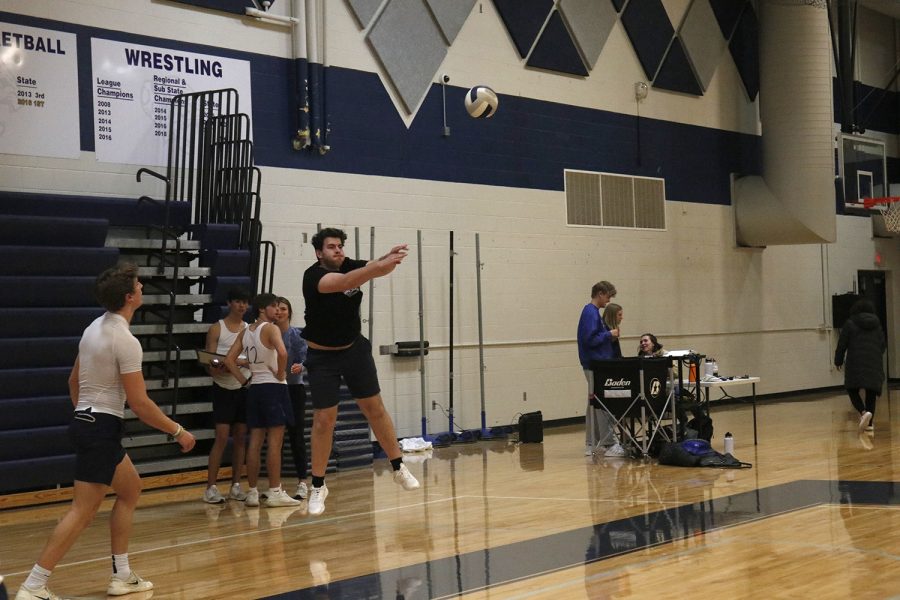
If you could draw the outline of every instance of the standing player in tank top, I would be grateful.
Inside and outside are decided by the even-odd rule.
[[[247,506],[259,506],[260,496],[257,486],[260,467],[260,453],[264,441],[268,440],[266,462],[269,484],[265,505],[269,507],[288,506],[297,506],[301,503],[286,493],[281,486],[281,463],[283,439],[286,425],[293,425],[294,419],[287,388],[286,375],[287,354],[279,328],[274,323],[278,314],[277,296],[266,293],[255,296],[253,303],[258,318],[235,341],[224,360],[229,371],[243,385],[250,383],[247,400],[247,424],[250,430],[250,440],[246,460],[248,481],[250,488],[245,501]],[[241,353],[247,358],[251,374],[249,379],[238,370],[237,360]]]
[[[244,467],[246,446],[246,403],[247,391],[227,369],[224,364],[207,366],[207,371],[213,378],[211,393],[215,431],[215,439],[209,453],[207,486],[202,499],[209,504],[222,504],[227,500],[220,492],[217,485],[222,458],[229,439],[232,439],[231,465],[232,469],[231,485],[227,497],[234,500],[243,501],[247,498],[239,485]],[[249,305],[250,293],[244,288],[237,287],[229,289],[227,297],[228,314],[210,327],[207,334],[205,350],[225,356],[237,338],[241,336],[246,326],[243,318]],[[250,371],[246,368],[240,368],[244,377],[249,377]],[[245,360],[238,360],[242,365]]]

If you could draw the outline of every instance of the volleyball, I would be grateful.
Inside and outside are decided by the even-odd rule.
[[[490,118],[497,111],[499,100],[497,94],[489,87],[482,85],[478,85],[471,88],[467,93],[465,99],[465,107],[470,116],[474,118]]]

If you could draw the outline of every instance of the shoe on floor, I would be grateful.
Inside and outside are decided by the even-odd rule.
[[[859,431],[864,431],[871,423],[873,416],[871,412],[865,411],[867,412],[863,412],[860,418],[858,427]]]
[[[247,494],[244,501],[246,506],[254,507],[258,507],[260,503],[259,491],[255,489],[251,489]]]
[[[406,465],[401,463],[400,468],[393,473],[393,478],[394,482],[400,484],[406,491],[418,489],[420,485],[418,481],[407,468]]]
[[[247,493],[243,492],[239,483],[233,483],[230,489],[229,493],[228,498],[239,501],[245,501],[247,497]]]
[[[291,497],[282,489],[275,491],[270,489],[265,502],[265,507],[279,507],[298,506],[302,502]]]
[[[308,494],[308,485],[304,482],[300,482],[297,487],[293,498],[299,500],[303,500],[307,498]]]
[[[328,490],[327,486],[323,484],[320,488],[312,487],[309,495],[308,506],[309,515],[319,515],[323,513],[325,509],[325,500],[328,494]]]
[[[628,455],[627,451],[619,443],[615,443],[607,449],[603,456],[608,457],[627,457]]]
[[[593,454],[593,448],[590,444],[585,446],[585,451],[584,456],[592,456]]]
[[[137,592],[142,592],[152,590],[153,586],[152,582],[143,579],[132,570],[130,577],[124,580],[114,576],[110,578],[110,582],[106,594],[114,596],[124,595]]]
[[[874,446],[873,442],[869,435],[865,434],[866,433],[862,433],[858,436],[862,447],[866,450],[873,450]]]
[[[17,595],[15,596],[15,600],[62,600],[61,597],[53,593],[45,586],[37,590],[31,590],[22,585],[19,589]]]
[[[203,497],[203,501],[209,504],[220,504],[225,502],[225,498],[221,494],[216,486],[209,486],[204,493]]]

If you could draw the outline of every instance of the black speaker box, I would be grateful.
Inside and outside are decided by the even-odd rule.
[[[524,414],[519,417],[518,425],[519,431],[519,441],[522,443],[541,443],[543,440],[543,432],[542,413],[539,411]]]

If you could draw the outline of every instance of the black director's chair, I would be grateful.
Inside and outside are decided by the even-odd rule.
[[[594,396],[592,400],[614,421],[616,429],[646,457],[657,435],[666,441],[674,441],[674,426],[670,433],[660,423],[665,419],[671,419],[675,424],[674,405],[674,393],[667,391],[667,382],[671,367],[671,359],[666,357],[652,358],[633,357],[591,362],[594,379]]]

